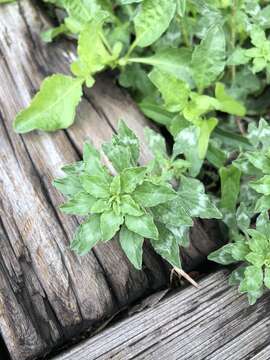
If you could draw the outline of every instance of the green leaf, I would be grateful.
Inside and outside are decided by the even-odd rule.
[[[175,13],[176,8],[176,4],[174,0],[144,0],[141,5],[139,11],[134,20],[136,36],[136,44],[141,47],[145,47],[150,45],[154,42],[165,32],[169,25]]]
[[[175,267],[181,268],[181,265],[179,253],[179,246],[174,236],[164,225],[160,224],[158,227],[159,235],[159,239],[157,240],[151,241],[151,243],[155,251],[171,264],[174,268]]]
[[[255,122],[251,122],[248,127],[248,133],[247,137],[251,143],[255,146],[260,146],[258,145],[262,144],[263,148],[267,150],[270,146],[270,126],[264,119],[260,119],[258,126],[257,126]]]
[[[252,292],[260,290],[263,284],[263,272],[261,268],[254,266],[247,266],[244,273],[245,274],[245,278],[244,279],[241,283],[239,288],[240,292]]]
[[[223,70],[225,65],[225,36],[223,30],[219,25],[215,25],[209,29],[200,44],[196,46],[192,56],[191,64],[193,76],[196,83],[198,89],[203,89],[207,87],[213,83]]]
[[[110,193],[113,195],[119,195],[121,191],[121,180],[120,175],[116,175],[113,179],[110,185]]]
[[[253,189],[257,192],[267,196],[270,195],[270,175],[266,175],[261,178],[257,180],[253,181],[252,180],[249,184],[252,189]]]
[[[151,209],[155,219],[156,220],[168,226],[178,227],[179,226],[192,226],[193,222],[191,217],[186,210],[182,203],[181,199],[178,197],[174,200],[157,206]]]
[[[251,238],[248,243],[251,250],[256,253],[264,255],[267,254],[268,250],[268,241],[266,235],[264,235],[264,234],[254,229],[248,229],[248,233],[251,237]],[[267,234],[268,237],[270,235],[268,234]]]
[[[140,207],[134,200],[130,195],[123,195],[121,198],[121,210],[124,215],[140,216],[143,215],[143,212]]]
[[[227,94],[225,90],[225,85],[219,82],[217,84],[216,82],[215,93],[216,98],[219,102],[219,108],[218,110],[231,114],[238,116],[244,116],[246,111],[245,107],[238,101],[237,101]]]
[[[265,257],[264,255],[253,252],[249,252],[246,256],[245,259],[251,264],[257,267],[262,267],[264,263],[265,259]]]
[[[113,57],[108,50],[105,45],[103,41],[104,36],[102,28],[104,22],[106,18],[106,13],[102,14],[104,15],[98,17],[85,25],[83,29],[80,33],[78,41],[78,51],[79,59],[72,63],[71,69],[75,76],[79,76],[85,78],[92,74],[102,70],[105,66],[109,64],[113,61]]]
[[[132,195],[134,197],[135,201],[139,203],[141,206],[148,207],[153,207],[166,202],[174,200],[176,197],[176,192],[168,185],[158,185],[153,183],[149,181],[144,181],[143,183],[136,188]]]
[[[195,123],[196,126],[199,127],[200,131],[198,142],[198,150],[200,159],[204,159],[206,155],[211,134],[217,125],[219,121],[215,118],[210,118],[208,119],[200,120]]]
[[[267,212],[270,208],[270,195],[266,196],[264,196],[260,197],[256,203],[255,207],[255,211],[258,212],[266,211],[267,209]]]
[[[251,215],[248,210],[243,201],[237,209],[236,214],[237,227],[238,226],[245,234],[250,225]]]
[[[237,261],[244,261],[249,253],[250,251],[249,247],[246,243],[241,241],[236,241],[238,242],[233,243],[231,247],[231,254],[234,260],[235,259]]]
[[[135,167],[131,168],[127,168],[122,171],[121,176],[121,180],[122,192],[125,193],[132,193],[138,185],[142,184],[143,181],[145,177],[147,169],[146,167]]]
[[[159,156],[160,155],[166,158],[167,156],[168,158],[166,144],[164,138],[164,137],[157,132],[148,127],[147,126],[144,130],[144,134],[148,145],[152,152],[155,156]]]
[[[234,211],[236,207],[237,202],[240,189],[240,185],[241,171],[235,167],[231,165],[229,166],[220,168],[219,173],[221,181],[221,199],[220,206],[221,208],[226,209],[230,211]]]
[[[201,168],[203,161],[199,158],[198,149],[199,129],[194,126],[190,126],[180,131],[175,138],[175,143],[173,149],[173,158],[181,154],[184,154],[187,161],[191,164],[191,168],[189,170],[189,174],[194,177],[197,176]]]
[[[134,266],[136,269],[140,270],[142,267],[142,260],[143,246],[144,238],[136,233],[133,232],[129,230],[126,226],[122,226],[120,233],[119,240],[122,248],[129,260]]]
[[[76,107],[79,103],[82,95],[82,79],[76,79],[66,75],[57,74],[49,77],[44,80],[39,91],[35,96],[28,107],[20,112],[16,117],[13,125],[14,129],[17,133],[25,133],[37,129],[47,131],[54,131],[61,129],[68,128],[74,121]]]
[[[87,142],[84,144],[83,151],[83,155],[84,169],[86,173],[92,176],[98,176],[108,180],[108,182],[112,180],[107,170],[101,162],[100,155],[100,153],[93,147],[91,143]]]
[[[229,285],[239,285],[242,280],[244,279],[244,275],[245,267],[241,266],[233,271],[232,272],[229,278]]]
[[[85,192],[81,192],[76,194],[73,198],[64,204],[60,206],[60,210],[65,213],[68,214],[79,215],[81,216],[89,214],[93,205],[96,200],[96,199],[87,193]]]
[[[220,264],[225,265],[231,264],[236,262],[236,261],[232,256],[232,250],[233,244],[228,244],[226,245],[225,245],[219,249],[213,252],[209,255],[208,254],[208,259],[212,261],[216,262]]]
[[[79,226],[76,232],[75,237],[71,244],[71,249],[75,251],[78,255],[83,255],[90,251],[100,240],[101,242],[100,221],[100,216],[98,215],[91,215],[89,219],[86,222]]]
[[[53,185],[63,194],[68,197],[72,197],[84,190],[83,189],[79,177],[74,175],[70,175],[63,178],[56,179],[53,181]]]
[[[85,174],[80,177],[81,183],[85,191],[91,195],[96,198],[108,198],[110,195],[110,184],[103,177],[97,176],[92,176]]]
[[[144,114],[147,117],[162,125],[169,126],[171,123],[174,116],[175,115],[166,110],[159,104],[151,98],[147,97],[149,98],[144,98],[139,104],[140,109]]]
[[[121,224],[123,224],[124,219],[122,215],[118,215],[112,210],[110,210],[103,213],[100,218],[100,226],[101,230],[102,238],[103,241],[107,241],[113,238],[120,228]]]
[[[158,238],[158,231],[152,216],[148,214],[145,214],[139,217],[127,215],[125,218],[125,223],[127,227],[130,231],[134,232],[146,238],[157,240]]]
[[[98,199],[98,201],[95,197],[95,202],[93,204],[91,208],[91,213],[102,213],[110,209],[110,205],[107,198],[103,199]]]
[[[259,169],[265,174],[269,174],[270,172],[270,158],[264,152],[260,151],[255,151],[253,152],[249,152],[244,155],[247,157],[247,158],[251,163],[253,165],[258,169]]]
[[[151,65],[160,70],[176,77],[181,80],[185,81],[192,89],[194,86],[194,81],[193,81],[190,67],[191,57],[191,50],[186,48],[166,48],[164,49],[158,50],[155,54],[147,57],[139,58],[130,58],[129,61],[134,62],[138,62],[144,64]]]
[[[154,68],[149,75],[150,79],[153,83],[160,91],[162,96],[165,103],[165,108],[169,111],[174,112],[178,112],[182,110],[186,106],[188,99],[190,90],[187,84],[183,81],[179,79],[174,76],[167,73],[156,68]]]
[[[222,218],[222,215],[210,199],[205,193],[204,187],[202,183],[197,179],[187,178],[182,175],[180,186],[178,192],[178,196],[183,206],[191,217],[210,218]]]

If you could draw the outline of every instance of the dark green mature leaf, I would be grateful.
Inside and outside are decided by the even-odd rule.
[[[267,196],[270,195],[270,175],[266,175],[261,178],[257,180],[253,181],[250,182],[250,187],[259,193],[260,193]]]
[[[230,211],[234,211],[236,207],[237,202],[240,189],[240,185],[241,171],[235,167],[231,165],[231,166],[225,168],[225,167],[221,168],[219,171],[221,182],[221,202],[220,204],[221,208],[226,209]]]
[[[16,132],[21,133],[25,133],[37,129],[48,131],[55,131],[59,129],[63,129],[69,127],[74,121],[76,107],[80,101],[82,94],[82,79],[76,79],[66,75],[56,74],[45,79],[38,93],[36,94],[28,108],[24,109],[17,115],[13,125]]]
[[[183,206],[191,217],[210,218],[222,218],[222,214],[220,212],[210,199],[205,193],[204,187],[202,183],[197,179],[187,178],[182,175],[180,187],[178,191],[178,196]]]
[[[79,226],[76,232],[75,237],[71,244],[71,249],[73,250],[80,255],[83,255],[90,251],[100,240],[101,242],[100,220],[100,216],[98,215],[92,215],[86,222]]]
[[[89,194],[85,192],[79,192],[81,193],[76,193],[76,195],[70,200],[61,206],[60,209],[63,212],[67,214],[79,215],[81,216],[89,214],[93,205],[96,201],[94,197]]]
[[[158,231],[152,216],[148,214],[144,214],[144,215],[137,217],[138,216],[133,216],[127,215],[125,218],[125,223],[128,229],[133,232],[142,236],[143,237],[155,240],[159,239],[158,238]]]
[[[237,262],[232,256],[231,252],[233,245],[234,244],[228,244],[213,252],[209,255],[208,254],[208,259],[212,261],[216,262],[223,265],[226,265]]]
[[[174,236],[164,225],[160,224],[158,227],[159,234],[159,238],[160,239],[151,241],[151,243],[155,251],[171,264],[174,267],[181,268],[180,256],[179,255],[179,246]]]
[[[134,266],[136,269],[140,270],[142,267],[142,260],[143,246],[144,238],[138,234],[131,231],[125,226],[122,226],[120,233],[119,240],[122,248],[125,253],[130,261]]]
[[[104,177],[98,176],[92,176],[85,174],[80,177],[81,183],[85,191],[91,195],[96,198],[108,198],[110,194],[110,184]]]
[[[199,89],[203,89],[208,86],[217,79],[217,78],[223,70],[225,65],[225,37],[223,29],[218,25],[210,28],[203,39],[200,44],[196,46],[192,56],[191,64],[193,76],[197,86]]]
[[[132,195],[134,198],[136,202],[137,202],[142,206],[149,207],[153,207],[163,203],[167,203],[167,202],[175,199],[176,197],[176,192],[168,185],[159,185],[155,184],[150,181],[144,181],[143,183],[136,188]]]
[[[136,44],[141,47],[145,47],[150,45],[154,42],[165,32],[169,25],[175,13],[176,5],[174,0],[144,0],[134,20],[136,36]]]
[[[103,241],[107,241],[113,238],[115,235],[119,230],[121,225],[124,221],[124,219],[122,215],[118,215],[112,210],[108,210],[110,211],[105,211],[100,217],[100,226],[102,238]]]

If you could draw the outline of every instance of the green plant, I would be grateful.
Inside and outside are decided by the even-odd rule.
[[[115,170],[115,176],[111,175],[108,170],[101,162],[99,152],[89,143],[84,144],[83,161],[63,167],[66,177],[55,180],[54,184],[69,200],[61,206],[61,211],[68,214],[86,216],[86,220],[79,227],[70,248],[82,255],[86,253],[99,242],[111,240],[115,235],[119,233],[119,241],[123,250],[131,262],[137,269],[141,269],[142,263],[142,249],[144,238],[149,239],[155,251],[170,263],[173,267],[181,268],[179,253],[179,245],[188,247],[188,228],[193,225],[192,217],[211,218],[220,218],[221,214],[205,193],[203,185],[199,180],[186,177],[186,171],[189,166],[187,161],[168,156],[163,138],[152,130],[147,127],[146,136],[155,158],[145,166],[138,166],[139,148],[139,142],[134,133],[126,126],[124,122],[120,122],[118,132],[111,141],[103,145],[103,150]],[[171,182],[178,183],[173,189]]]
[[[59,74],[48,77],[28,108],[19,113],[14,122],[14,129],[21,134],[36,129],[51,131],[69,127],[74,121],[76,108],[82,96],[83,86],[92,88],[96,73],[109,69],[116,69],[118,84],[128,89],[144,114],[167,129],[174,139],[173,156],[169,158],[164,150],[164,144],[160,137],[153,149],[155,159],[144,175],[144,181],[154,174],[157,179],[149,182],[162,181],[163,187],[174,179],[181,179],[178,191],[189,193],[196,205],[197,197],[205,196],[200,179],[211,192],[221,198],[215,201],[222,213],[230,244],[211,255],[210,259],[224,263],[219,254],[233,249],[236,240],[241,238],[245,248],[249,248],[249,243],[253,239],[248,229],[256,227],[256,218],[262,216],[268,221],[266,214],[270,207],[269,136],[269,96],[270,42],[268,38],[270,26],[270,5],[267,1],[251,0],[43,0],[50,9],[60,8],[65,15],[59,26],[48,30],[41,35],[45,41],[50,41],[60,34],[64,34],[78,41],[78,57],[71,65],[72,76]],[[147,204],[138,204],[140,210],[151,214],[158,232],[157,218],[159,206],[163,207],[163,217],[169,214],[183,219],[184,213],[172,208],[165,209],[165,203],[148,208]],[[254,294],[252,289],[242,286],[239,291],[247,290],[251,304],[260,295],[262,287]],[[184,226],[191,226],[190,218],[203,215],[190,208]],[[121,207],[122,189],[112,201],[114,208]],[[124,225],[125,217],[119,209],[118,221],[115,225],[115,230]],[[159,232],[166,241],[170,228]],[[123,170],[114,165],[120,179]],[[151,243],[157,248],[158,241],[152,238]],[[107,157],[113,156],[107,147]],[[244,267],[247,260],[241,257]],[[186,202],[182,195],[181,204]],[[77,247],[80,242],[77,234]],[[189,181],[184,180],[189,175]]]

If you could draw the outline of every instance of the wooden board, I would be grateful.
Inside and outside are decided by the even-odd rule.
[[[56,360],[74,360],[115,359],[168,360],[245,360],[249,359],[258,360],[270,360],[270,339],[269,335],[270,327],[270,298],[268,292],[255,306],[249,306],[245,296],[239,295],[235,289],[228,286],[228,277],[226,271],[220,271],[207,277],[200,282],[200,290],[189,287],[174,294],[155,306],[129,318],[109,328],[98,335],[80,344],[73,349],[53,359]]]
[[[12,128],[12,121],[19,110],[26,106],[38,89],[43,78],[54,72],[68,73],[69,64],[75,56],[73,44],[65,41],[52,45],[42,43],[39,32],[49,25],[41,12],[30,0],[0,6],[0,219],[1,252],[0,257],[0,332],[14,360],[32,359],[40,354],[44,354],[64,342],[99,323],[130,303],[166,285],[168,274],[164,262],[146,244],[143,271],[137,271],[128,262],[117,241],[101,244],[85,257],[78,257],[69,250],[68,246],[79,223],[77,218],[61,214],[57,207],[65,200],[51,184],[52,179],[61,175],[60,166],[80,159],[84,140],[89,137],[97,148],[116,131],[116,121],[122,117],[143,141],[143,127],[148,123],[126,93],[116,87],[110,79],[102,78],[90,92],[85,95],[77,113],[76,123],[69,130],[50,133],[35,132],[21,136],[15,134]],[[219,245],[220,238],[212,222],[197,221],[191,235],[191,247],[184,252],[183,264],[188,271],[203,261],[208,253]],[[143,142],[141,162],[146,162],[150,155]]]

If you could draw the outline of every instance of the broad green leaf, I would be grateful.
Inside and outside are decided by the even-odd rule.
[[[193,81],[190,67],[191,57],[191,50],[186,48],[165,48],[148,57],[138,58],[130,58],[129,61],[136,62],[144,64],[151,65],[160,70],[176,77],[181,80],[185,81],[192,89],[194,86],[194,81]]]
[[[77,76],[81,77],[86,78],[90,75],[102,70],[105,66],[110,64],[114,60],[111,54],[106,47],[103,40],[104,36],[102,27],[104,22],[106,18],[106,13],[104,16],[100,16],[85,25],[83,29],[80,33],[78,43],[78,60],[72,63],[71,68],[72,72]]]
[[[100,153],[95,149],[91,143],[87,142],[84,145],[83,149],[83,153],[84,171],[89,175],[94,176],[98,176],[103,178],[109,182],[111,181],[111,177],[108,172],[108,171],[101,162],[100,155]]]
[[[236,207],[237,202],[240,189],[240,185],[241,171],[235,167],[231,165],[229,166],[220,168],[219,172],[221,183],[221,198],[220,207],[224,209],[226,209],[230,211],[234,211]]]
[[[60,210],[65,213],[67,214],[80,215],[85,215],[89,214],[93,205],[96,201],[94,197],[89,194],[85,192],[79,192],[81,193],[77,193],[74,197],[64,204],[60,206]]]
[[[216,99],[207,95],[201,95],[197,93],[191,91],[190,96],[191,100],[189,101],[187,105],[183,110],[183,114],[186,119],[192,122],[196,122],[202,115],[207,113],[218,108],[219,106],[219,101]]]
[[[120,228],[121,224],[123,223],[124,219],[122,215],[118,215],[112,210],[111,210],[104,212],[100,217],[100,227],[103,241],[107,241],[113,238]]]
[[[193,222],[191,217],[186,210],[183,205],[180,198],[178,197],[174,200],[157,206],[151,209],[155,219],[156,220],[168,226],[178,227],[179,226],[192,226]]]
[[[267,196],[270,195],[270,175],[266,175],[261,178],[257,180],[253,181],[252,180],[249,184],[252,189],[253,189],[257,192]]]
[[[189,170],[189,174],[194,177],[197,176],[201,168],[203,161],[199,157],[198,149],[199,133],[199,129],[194,126],[189,126],[178,133],[178,134],[175,138],[175,143],[173,149],[173,156],[175,157],[181,154],[184,154],[187,161],[191,164],[191,168]]]
[[[242,266],[231,272],[229,279],[229,285],[239,285],[242,280],[244,279],[244,274],[245,268],[246,267]]]
[[[122,192],[125,193],[132,193],[138,185],[142,184],[143,181],[145,177],[147,169],[146,167],[135,167],[131,168],[125,168],[121,174],[121,180]]]
[[[85,191],[91,195],[96,198],[108,198],[110,195],[110,183],[107,182],[103,177],[97,176],[92,176],[85,174],[80,177],[81,183]]]
[[[120,120],[118,124],[118,134],[115,138],[116,143],[118,143],[121,145],[129,148],[131,153],[132,160],[134,164],[137,164],[139,157],[140,152],[140,148],[139,141],[135,133],[126,125],[124,121]]]
[[[171,264],[174,268],[175,267],[181,268],[181,265],[179,253],[179,246],[174,236],[164,225],[160,224],[158,227],[159,235],[159,239],[157,240],[151,241],[151,243],[155,251]]]
[[[210,28],[203,39],[200,44],[196,46],[192,56],[191,64],[193,76],[196,83],[198,89],[203,89],[207,87],[213,83],[217,78],[223,70],[225,65],[225,51],[226,53],[225,36],[223,30],[219,25]]]
[[[121,180],[120,175],[116,175],[113,179],[110,185],[110,193],[113,195],[119,195],[121,191]]]
[[[267,150],[270,146],[270,125],[264,119],[260,119],[258,126],[257,126],[255,122],[250,122],[250,123],[248,127],[248,133],[247,137],[251,143],[255,146],[257,146],[260,144]]]
[[[255,211],[257,212],[268,211],[270,208],[270,195],[266,196],[264,196],[260,197],[256,203],[255,207]]]
[[[98,215],[91,215],[87,221],[78,227],[75,237],[71,244],[71,249],[73,250],[80,255],[83,255],[90,251],[100,240],[101,242],[100,220],[100,216]]]
[[[138,234],[142,236],[143,237],[155,240],[159,239],[158,238],[158,231],[152,216],[148,214],[145,214],[139,217],[127,215],[125,218],[125,224],[129,230]]]
[[[124,215],[140,216],[143,215],[143,212],[140,207],[134,200],[130,195],[123,195],[121,198],[121,210]]]
[[[175,115],[164,109],[162,106],[152,99],[148,97],[149,98],[144,98],[139,104],[139,106],[144,115],[158,123],[169,127]]]
[[[79,177],[75,175],[70,175],[65,177],[53,180],[53,185],[63,194],[68,197],[72,197],[79,193],[83,191],[83,188],[80,181]]]
[[[95,202],[93,204],[91,208],[91,213],[100,213],[100,214],[108,210],[109,210],[110,206],[109,201],[108,203],[108,198],[102,199],[96,199],[95,197]]]
[[[144,238],[138,234],[131,231],[125,226],[122,226],[120,233],[119,240],[122,248],[129,260],[134,266],[136,269],[140,270],[142,267],[142,262],[143,246]]]
[[[249,152],[245,154],[245,155],[250,162],[257,168],[261,170],[264,174],[270,174],[270,158],[262,151],[255,151],[253,152]]]
[[[154,42],[165,32],[169,25],[175,13],[176,8],[176,4],[174,0],[144,0],[141,5],[139,11],[134,20],[136,36],[136,44],[141,47],[145,47],[150,45]]]
[[[28,107],[20,112],[17,116],[13,124],[14,130],[18,133],[25,133],[37,129],[45,131],[54,131],[61,129],[68,128],[74,121],[76,107],[79,103],[82,95],[82,86],[83,80],[64,75],[58,74],[49,77],[44,80],[39,91],[35,96]]]
[[[248,229],[248,233],[251,237],[251,238],[248,243],[251,250],[256,253],[261,254],[263,255],[267,253],[268,249],[268,241],[266,235],[265,235],[262,233],[254,229]],[[269,234],[267,235],[268,237],[269,235]]]
[[[236,261],[232,256],[232,250],[233,244],[228,244],[226,245],[225,245],[219,249],[213,252],[209,255],[208,254],[208,259],[212,261],[216,262],[223,265],[227,265],[233,263],[237,262]]]
[[[164,137],[157,132],[148,127],[147,126],[144,130],[144,134],[147,141],[147,143],[152,152],[155,156],[159,156],[160,155],[166,157],[168,156],[167,153],[166,143],[165,142]]]
[[[251,215],[248,210],[243,201],[237,209],[236,214],[236,219],[237,225],[241,231],[242,230],[245,233],[247,229],[248,229],[250,225]]]
[[[176,197],[176,192],[168,185],[157,185],[149,181],[145,181],[140,185],[138,186],[132,194],[132,195],[137,203],[138,202],[141,206],[148,207],[153,207],[166,202],[174,200]]]
[[[244,261],[249,253],[250,251],[249,247],[245,242],[239,241],[234,243],[233,243],[231,247],[231,254],[234,260],[235,259],[237,261]]]
[[[253,252],[250,252],[246,255],[245,260],[247,261],[251,264],[257,267],[262,267],[264,263],[265,259],[265,257],[264,255]]]
[[[217,84],[216,82],[215,92],[215,96],[216,98],[219,102],[219,106],[218,110],[241,117],[245,115],[246,110],[244,106],[238,101],[234,100],[230,95],[229,96],[225,90],[225,85],[219,82]]]
[[[240,292],[244,291],[245,293],[246,291],[250,292],[258,290],[262,287],[263,283],[263,272],[261,268],[254,266],[247,266],[245,270],[245,277],[243,281],[240,286]]]
[[[195,123],[197,127],[199,127],[200,132],[198,142],[198,149],[199,157],[200,159],[204,159],[206,155],[211,134],[217,125],[218,124],[218,120],[213,117],[208,119],[200,120]]]
[[[270,224],[268,211],[264,211],[257,217],[256,222],[256,230],[258,231],[267,237],[267,239],[269,239],[270,229]]]
[[[220,218],[223,216],[210,199],[205,193],[205,190],[203,185],[200,181],[196,179],[188,178],[182,176],[180,186],[178,192],[178,196],[182,204],[186,211],[191,217],[210,218]]]
[[[174,76],[167,73],[156,68],[154,68],[149,75],[150,79],[153,83],[159,90],[165,103],[165,108],[169,111],[174,112],[178,112],[182,110],[186,106],[188,99],[190,90],[187,84],[183,81],[179,79]]]
[[[227,159],[227,157],[226,152],[222,150],[217,146],[215,142],[210,140],[208,147],[208,150],[206,155],[206,159],[214,166],[218,169],[224,166]]]
[[[190,226],[183,225],[175,227],[170,225],[165,225],[168,230],[173,234],[179,246],[186,247],[187,247],[190,245],[190,241],[189,232]]]

